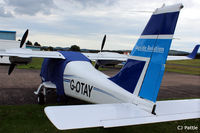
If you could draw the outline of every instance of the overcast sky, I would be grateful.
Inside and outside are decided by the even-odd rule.
[[[82,48],[96,49],[100,49],[101,42],[105,33],[107,36],[107,40],[104,49],[114,50],[123,49],[132,49],[150,17],[152,13],[156,8],[160,7],[164,4],[169,5],[179,3],[183,3],[184,7],[180,14],[174,37],[179,39],[173,40],[171,49],[174,49],[187,51],[191,51],[196,44],[200,42],[200,14],[200,0],[0,0],[0,30],[6,30],[17,31],[17,39],[21,38],[26,29],[30,29],[28,40],[34,42],[36,41],[45,46],[54,46],[69,47],[74,44],[78,45]]]

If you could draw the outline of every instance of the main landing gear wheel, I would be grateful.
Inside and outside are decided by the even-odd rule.
[[[46,98],[43,93],[39,93],[37,97],[38,104],[42,105],[46,103]]]

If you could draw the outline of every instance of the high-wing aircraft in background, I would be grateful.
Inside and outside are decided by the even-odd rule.
[[[168,55],[167,60],[182,60],[195,59],[200,46],[200,44],[197,44],[194,48],[192,52],[188,55],[186,56],[169,56]]]
[[[100,53],[99,51],[96,55],[96,53],[88,53],[85,55],[92,59],[93,55],[95,58],[92,60],[96,62],[95,63],[94,67],[97,69],[101,66],[114,66],[120,64],[124,65],[127,60],[127,55],[120,54],[115,52],[103,52],[103,48],[105,43],[106,34],[103,39],[101,48]],[[186,60],[195,59],[200,46],[200,44],[197,44],[194,48],[192,52],[189,55],[185,56],[167,56],[167,60]],[[134,49],[131,51],[131,55],[133,53]],[[96,58],[98,55],[98,59]],[[106,57],[108,58],[103,58]]]
[[[97,69],[101,66],[114,66],[120,64],[124,65],[127,60],[127,59],[126,55],[120,54],[116,52],[103,52],[103,50],[105,43],[106,39],[106,35],[105,35],[102,41],[102,43],[101,47],[100,52],[99,51],[96,55],[96,53],[87,53],[86,56],[90,57],[88,58],[96,57],[92,60],[96,62],[95,63],[94,67]],[[197,44],[194,48],[192,52],[189,55],[185,56],[169,56],[168,55],[167,60],[182,60],[195,59],[200,46],[200,44]],[[134,46],[133,50],[132,50],[130,55],[133,55],[135,47]],[[95,58],[98,56],[98,59]],[[103,58],[106,57],[108,58]]]
[[[165,68],[165,65],[180,11],[183,7],[182,3],[170,6],[163,6],[155,10],[152,15],[136,44],[130,56],[120,56],[116,58],[106,55],[101,58],[106,60],[115,58],[117,60],[124,58],[127,60],[125,64],[118,74],[112,77],[109,77],[93,67],[90,60],[95,59],[99,59],[98,54],[90,54],[75,52],[64,51],[56,52],[34,51],[20,48],[0,51],[0,56],[9,56],[14,59],[11,62],[12,64],[25,63],[24,59],[28,59],[31,57],[39,57],[46,58],[42,64],[41,75],[43,83],[40,86],[36,94],[46,93],[45,88],[57,88],[57,95],[67,95],[96,104],[67,106],[51,106],[45,108],[45,113],[53,124],[60,130],[93,127],[112,127],[160,122],[187,119],[200,118],[200,99],[173,100],[161,101],[156,101]],[[12,71],[14,67],[10,67],[10,71]]]

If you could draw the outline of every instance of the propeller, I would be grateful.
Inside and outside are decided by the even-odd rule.
[[[8,71],[8,75],[10,75],[14,69],[16,65],[17,64],[12,63],[10,66]]]
[[[100,64],[98,63],[98,59],[95,63],[95,66],[94,66],[97,70],[99,68]]]
[[[104,35],[104,38],[103,38],[101,47],[100,52],[102,52],[105,44],[106,39],[106,35]],[[100,61],[99,63],[98,59],[95,63],[95,68],[98,69],[100,65]]]
[[[100,51],[101,53],[105,44],[106,39],[106,35],[104,35],[104,37],[102,41],[101,49]]]
[[[20,47],[21,49],[24,44],[28,35],[29,30],[27,29],[23,36],[21,41],[20,43]]]
[[[20,47],[21,49],[24,44],[27,38],[29,30],[27,29],[22,38],[20,43]],[[13,61],[11,61],[11,64],[8,71],[8,75],[10,75],[14,69],[17,64]]]

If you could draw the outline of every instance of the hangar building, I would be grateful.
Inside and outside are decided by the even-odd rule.
[[[4,31],[0,30],[0,39],[9,40],[16,40],[16,31]]]
[[[3,50],[7,48],[16,48],[20,46],[16,43],[16,31],[6,31],[0,30],[0,50]],[[0,56],[0,64],[10,64],[9,58],[7,57],[5,57],[1,58]]]

